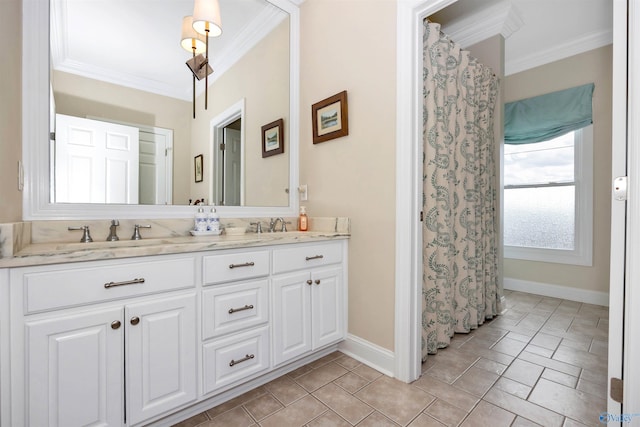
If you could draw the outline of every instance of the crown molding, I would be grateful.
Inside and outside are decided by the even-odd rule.
[[[598,33],[588,34],[582,37],[555,46],[549,49],[535,52],[519,58],[505,62],[505,75],[510,75],[549,63],[564,59],[575,55],[608,45],[613,43],[613,31],[604,31]]]
[[[500,33],[506,39],[521,28],[525,23],[516,7],[512,5],[510,1],[505,0],[470,16],[456,20],[442,27],[443,31],[464,48],[466,48],[491,37]]]

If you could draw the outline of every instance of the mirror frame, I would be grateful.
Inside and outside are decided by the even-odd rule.
[[[34,0],[23,0],[22,5],[23,18],[22,27],[22,154],[24,173],[23,206],[23,220],[112,219],[138,219],[191,218],[197,209],[193,206],[181,205],[127,205],[50,203],[49,131],[50,121],[50,47],[49,43],[50,23],[49,17],[50,1]],[[222,217],[231,218],[297,216],[299,199],[298,187],[299,177],[299,116],[300,110],[299,67],[300,55],[299,0],[266,0],[289,14],[290,32],[290,75],[289,154],[289,207],[245,207],[219,206],[218,211]]]

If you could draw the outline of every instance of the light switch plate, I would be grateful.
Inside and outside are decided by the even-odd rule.
[[[308,199],[308,188],[306,184],[299,186],[300,201],[307,201]]]

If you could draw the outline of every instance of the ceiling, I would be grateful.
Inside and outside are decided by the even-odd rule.
[[[460,0],[429,18],[436,22],[441,22],[443,31],[463,46],[467,47],[494,35],[501,34],[505,37],[505,76],[607,45],[612,43],[613,9],[612,0]]]
[[[190,100],[192,95],[192,75],[185,63],[192,55],[180,46],[182,18],[193,13],[194,0],[51,0],[51,45],[52,65],[54,69],[185,100]],[[215,72],[208,80],[213,81],[221,75],[259,41],[288,16],[286,12],[263,0],[220,0],[223,31],[221,36],[209,39],[210,62]],[[198,85],[199,90],[204,90],[203,85]]]
[[[182,16],[193,14],[193,0],[52,0],[51,40],[52,62],[54,69],[186,100],[191,100],[191,74],[184,63],[191,55],[179,46]],[[433,15],[431,19],[442,24],[445,32],[465,47],[497,34],[505,36],[505,75],[511,74],[612,43],[612,2],[608,0],[460,0],[447,8]],[[223,34],[217,38],[210,38],[210,56],[214,73],[209,79],[213,82],[288,15],[265,0],[220,0]]]

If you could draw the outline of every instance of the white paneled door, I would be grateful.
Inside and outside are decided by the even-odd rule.
[[[55,168],[55,203],[105,203],[138,204],[138,195],[139,132],[137,128],[76,117],[56,114]]]

